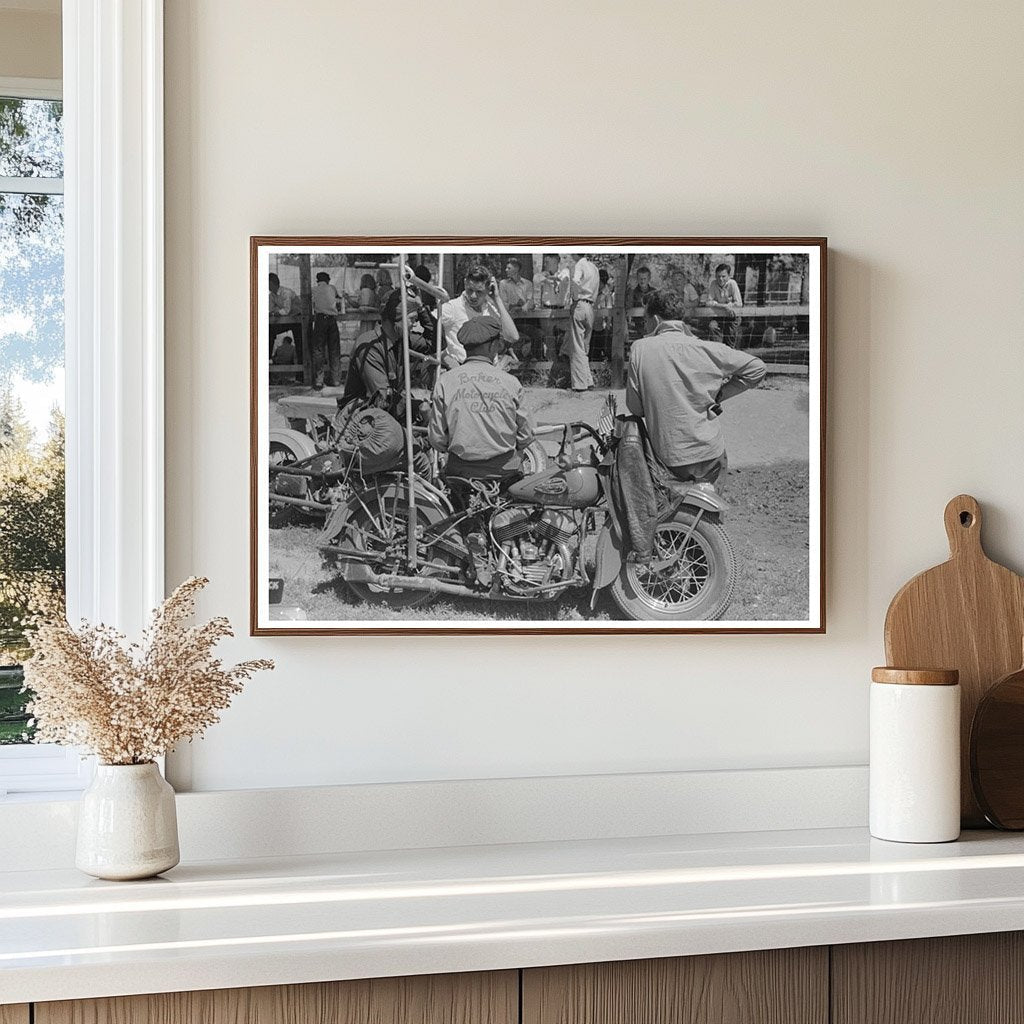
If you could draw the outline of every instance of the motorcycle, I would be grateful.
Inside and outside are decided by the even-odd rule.
[[[646,562],[627,557],[611,508],[611,469],[617,442],[613,436],[580,421],[554,427],[563,434],[555,463],[506,487],[488,480],[433,481],[400,473],[379,474],[364,488],[353,491],[328,517],[319,545],[325,564],[339,575],[355,598],[408,608],[423,605],[442,595],[506,601],[552,601],[572,589],[591,588],[591,607],[606,586],[625,618],[650,621],[709,620],[722,617],[731,599],[737,578],[736,558],[722,521],[728,507],[718,494],[688,484],[670,484],[656,522],[653,556]],[[596,541],[593,572],[586,554]]]
[[[401,450],[396,451],[393,459],[368,463],[345,437],[353,417],[365,412],[364,403],[353,403],[339,410],[336,399],[316,396],[301,396],[278,400],[278,408],[289,421],[289,429],[277,428],[270,431],[269,498],[271,510],[293,509],[310,516],[325,517],[355,489],[365,488],[368,478],[384,470],[397,468],[401,461]],[[414,405],[413,436],[419,442],[425,442],[430,392],[414,387],[411,398]],[[522,472],[527,475],[542,471],[548,464],[548,456],[541,442],[534,441],[523,453]],[[443,461],[423,460],[421,467],[435,481],[443,470]]]

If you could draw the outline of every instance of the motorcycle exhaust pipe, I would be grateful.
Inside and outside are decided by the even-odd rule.
[[[342,575],[347,582],[370,584],[383,587],[389,587],[455,596],[480,598],[480,592],[466,586],[428,577],[417,577],[392,574],[376,574],[367,564],[360,562],[348,562]]]
[[[480,598],[480,591],[461,585],[427,577],[421,578],[388,574],[373,576],[372,582],[382,586],[421,591],[438,594],[476,598]]]
[[[294,506],[314,511],[330,512],[333,509],[331,505],[306,499],[283,495],[270,494],[270,504],[276,504]]]

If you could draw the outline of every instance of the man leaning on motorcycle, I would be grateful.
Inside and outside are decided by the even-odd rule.
[[[643,417],[653,451],[672,478],[711,491],[728,466],[726,447],[720,419],[723,401],[758,385],[765,379],[766,367],[761,359],[720,342],[700,339],[684,322],[684,297],[672,290],[652,293],[646,303],[648,336],[635,342],[631,347],[625,403],[632,414]]]

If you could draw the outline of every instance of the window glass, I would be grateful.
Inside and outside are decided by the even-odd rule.
[[[62,104],[58,101],[9,98],[0,97],[0,177],[28,177],[59,178],[63,177]]]
[[[19,664],[31,651],[24,617],[41,603],[64,600],[64,357],[63,292],[64,204],[59,182],[41,182],[62,174],[60,103],[0,98],[0,744],[17,744],[31,739]]]

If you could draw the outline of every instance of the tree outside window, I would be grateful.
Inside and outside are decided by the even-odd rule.
[[[62,103],[52,100],[0,97],[0,744],[22,743],[31,739],[31,728],[25,713],[19,664],[31,651],[31,634],[26,628],[26,617],[40,605],[63,602],[65,575],[63,371],[64,346],[63,303],[63,255],[64,243]]]

